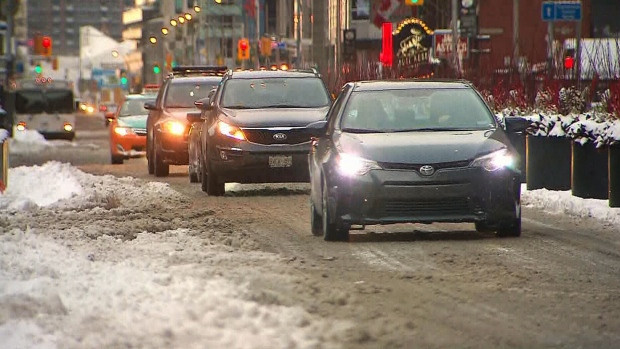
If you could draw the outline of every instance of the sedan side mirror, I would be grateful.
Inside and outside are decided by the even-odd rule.
[[[505,117],[505,128],[507,133],[516,133],[523,132],[530,126],[530,122],[526,119],[521,117]]]
[[[197,122],[201,122],[202,121],[201,117],[202,113],[200,112],[191,112],[187,113],[187,120],[191,123]]]
[[[198,108],[202,110],[211,110],[212,108],[211,103],[210,105],[210,100],[207,96],[207,98],[203,98],[198,100],[194,102],[194,105]]]
[[[144,108],[148,110],[156,110],[158,109],[155,103],[151,102],[148,102],[144,103]]]

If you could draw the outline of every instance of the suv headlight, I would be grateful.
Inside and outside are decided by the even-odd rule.
[[[218,121],[218,129],[220,133],[226,136],[240,140],[246,140],[246,138],[243,132],[239,127],[233,126],[222,121]]]
[[[184,133],[185,129],[185,124],[182,123],[178,121],[174,121],[170,120],[163,123],[162,126],[163,131],[169,133],[176,135],[181,135]]]
[[[481,167],[487,171],[492,172],[502,169],[509,168],[513,168],[515,164],[515,159],[513,155],[506,149],[502,149],[491,153],[475,159],[470,166]]]
[[[340,174],[347,177],[360,176],[367,174],[370,170],[377,169],[381,169],[377,162],[365,159],[351,154],[342,153],[338,155],[337,164],[337,169]]]

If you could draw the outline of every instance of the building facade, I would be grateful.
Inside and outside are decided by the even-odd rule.
[[[77,56],[79,51],[79,37],[80,27],[89,25],[95,27],[106,35],[118,41],[122,40],[122,13],[127,2],[123,0],[57,0],[35,1],[29,0],[27,4],[27,32],[28,38],[32,38],[37,34],[49,36],[53,39],[53,54]]]

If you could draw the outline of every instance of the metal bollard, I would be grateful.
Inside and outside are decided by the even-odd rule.
[[[9,165],[8,161],[9,155],[8,146],[9,132],[3,129],[0,129],[0,166],[1,164],[0,173],[0,193],[4,192],[8,183],[8,169]]]

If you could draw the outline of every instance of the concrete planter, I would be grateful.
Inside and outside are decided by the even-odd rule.
[[[542,189],[557,190],[567,190],[571,189],[571,142],[570,138],[562,137],[556,137],[534,136],[528,134],[526,138],[526,181],[528,190]]]
[[[608,147],[603,147],[597,148],[594,143],[590,142],[583,144],[576,142],[572,142],[571,188],[573,195],[581,198],[608,199]]]

